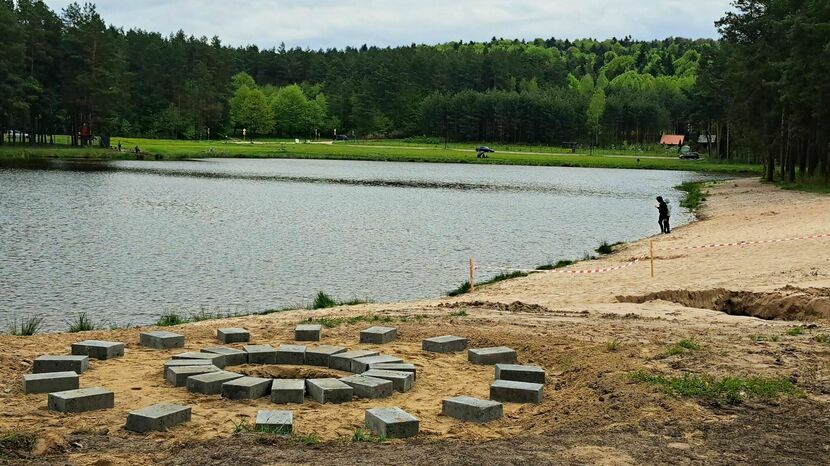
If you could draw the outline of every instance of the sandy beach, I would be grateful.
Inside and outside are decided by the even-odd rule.
[[[751,178],[712,184],[698,221],[653,239],[655,277],[651,277],[648,259],[607,273],[575,274],[570,271],[620,266],[648,255],[649,238],[621,246],[612,254],[565,268],[497,283],[459,297],[387,304],[373,304],[314,311],[303,310],[196,323],[166,328],[186,336],[185,351],[216,345],[216,328],[240,326],[250,330],[253,342],[267,344],[292,343],[295,324],[323,317],[365,316],[361,321],[323,329],[323,344],[382,351],[418,366],[415,389],[381,400],[357,400],[339,406],[308,401],[293,407],[296,436],[287,439],[249,433],[235,434],[236,426],[252,423],[258,409],[279,409],[266,398],[241,402],[194,394],[164,383],[161,364],[179,350],[157,350],[139,347],[137,334],[150,328],[14,337],[0,334],[0,432],[34,432],[39,436],[33,452],[0,453],[0,463],[105,465],[178,464],[589,464],[820,464],[830,450],[830,345],[819,337],[830,333],[830,236],[830,201],[828,196],[781,190]],[[467,337],[471,347],[508,346],[518,351],[519,363],[541,365],[547,373],[542,404],[505,404],[504,418],[484,425],[466,423],[441,415],[441,399],[459,395],[487,398],[494,367],[469,364],[466,353],[438,354],[421,351],[421,339],[447,334]],[[115,409],[68,415],[47,411],[45,394],[23,395],[20,381],[40,354],[68,354],[70,344],[87,338],[125,342],[125,357],[106,361],[90,360],[90,369],[81,376],[81,387],[103,387],[115,392]],[[714,406],[695,398],[675,396],[631,378],[635,370],[675,377],[688,373],[725,377],[775,377],[792,381],[803,395]],[[365,408],[397,405],[421,420],[418,438],[379,443],[352,443],[353,432],[362,426]],[[136,434],[123,429],[127,413],[161,401],[192,406],[193,421],[164,433]],[[250,375],[313,377],[344,375],[326,368],[245,365],[228,369]],[[359,331],[371,325],[371,316],[379,316],[398,329],[398,340],[382,346],[357,343]],[[666,349],[682,340],[693,340],[700,349],[667,356]],[[751,241],[769,242],[712,247],[702,246]]]

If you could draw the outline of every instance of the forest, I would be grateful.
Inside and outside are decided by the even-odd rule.
[[[51,11],[42,1],[0,0],[0,128],[4,143],[49,144],[55,135],[71,135],[72,144],[80,144],[83,127],[99,136],[133,136],[176,139],[212,139],[245,137],[332,138],[337,134],[355,138],[407,138],[413,141],[458,141],[561,145],[575,144],[615,148],[657,145],[662,134],[684,134],[692,144],[709,139],[712,143],[700,148],[710,159],[765,163],[768,179],[830,178],[830,105],[830,2],[823,0],[738,0],[718,23],[720,40],[672,38],[644,42],[630,38],[566,40],[550,38],[530,41],[492,38],[489,42],[454,42],[381,48],[368,45],[323,50],[277,47],[265,49],[224,45],[218,37],[192,37],[182,31],[169,35],[108,25],[92,4],[71,4],[60,12]]]

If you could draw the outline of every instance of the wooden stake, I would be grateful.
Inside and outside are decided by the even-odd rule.
[[[654,259],[653,244],[653,240],[650,240],[649,243],[650,265],[651,275],[652,279],[654,276]]]
[[[469,275],[470,291],[474,291],[475,287],[474,282],[474,270],[473,261],[472,257],[470,257],[469,262]]]

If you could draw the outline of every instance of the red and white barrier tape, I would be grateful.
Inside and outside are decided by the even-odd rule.
[[[661,247],[660,251],[671,250],[687,250],[713,248],[725,247],[775,243],[822,238],[830,237],[830,233],[825,234],[817,234],[798,237],[765,240],[743,241],[724,243],[712,243],[703,245],[695,246],[671,247]]]

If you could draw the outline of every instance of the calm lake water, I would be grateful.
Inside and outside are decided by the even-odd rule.
[[[16,317],[43,315],[47,330],[64,330],[73,314],[87,310],[100,325],[153,323],[163,312],[253,311],[308,303],[319,289],[340,299],[363,298],[386,301],[439,296],[466,280],[468,257],[475,257],[483,279],[508,267],[529,268],[560,259],[581,257],[603,241],[631,241],[658,232],[654,196],[661,195],[674,200],[673,225],[689,222],[691,215],[676,206],[681,196],[672,186],[706,176],[689,172],[344,161],[214,159],[176,162],[125,161],[103,162],[0,162],[0,326]]]

